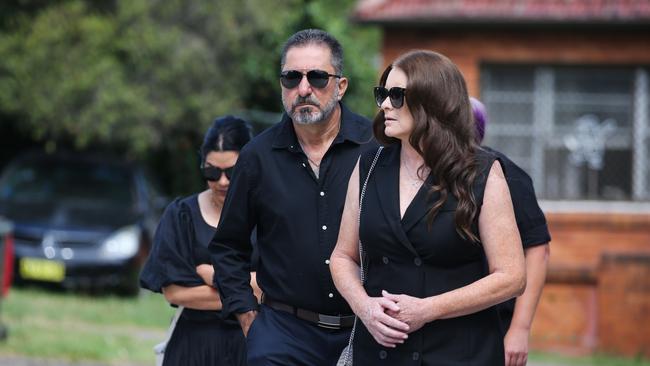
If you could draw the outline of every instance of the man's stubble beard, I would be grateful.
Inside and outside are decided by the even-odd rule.
[[[323,108],[318,108],[319,110],[313,113],[308,106],[296,108],[296,105],[307,103],[317,106],[320,104],[318,100],[312,94],[307,97],[298,97],[291,105],[291,109],[287,111],[287,102],[283,96],[282,100],[286,111],[291,117],[294,122],[305,125],[320,123],[330,118],[338,103],[339,90],[337,86],[331,99],[328,102]]]

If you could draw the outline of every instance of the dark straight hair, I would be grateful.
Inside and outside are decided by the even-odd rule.
[[[304,47],[312,44],[326,46],[331,51],[331,63],[334,69],[336,75],[342,75],[344,58],[343,49],[339,41],[330,34],[320,29],[305,29],[295,33],[287,40],[283,46],[281,54],[281,71],[282,71],[286,62],[286,55],[291,48],[298,47]]]
[[[214,119],[211,126],[207,131],[200,149],[201,166],[203,166],[207,155],[213,151],[234,151],[239,152],[252,137],[251,127],[246,121],[240,118],[229,115]]]
[[[455,216],[456,230],[462,237],[476,242],[480,242],[475,226],[479,210],[472,188],[478,173],[478,163],[475,153],[478,146],[475,139],[476,132],[465,81],[460,71],[452,61],[443,55],[435,52],[423,50],[415,50],[402,55],[383,71],[379,84],[384,87],[390,71],[395,68],[402,70],[407,76],[405,103],[402,108],[407,107],[413,116],[414,128],[409,138],[409,143],[423,157],[425,166],[430,168],[435,180],[429,194],[440,192],[440,197],[429,210],[427,217],[430,225],[447,200],[450,192],[459,201]],[[396,143],[400,140],[386,136],[384,114],[381,109],[374,119],[373,128],[376,139],[384,144]],[[418,176],[422,173],[424,166],[418,168]]]

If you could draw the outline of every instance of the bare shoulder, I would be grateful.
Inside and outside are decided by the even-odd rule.
[[[489,201],[492,199],[497,199],[497,197],[502,197],[505,195],[509,196],[510,195],[506,177],[499,160],[495,160],[492,164],[487,178],[485,190],[486,194],[484,201]]]
[[[498,161],[500,160],[494,160],[490,169],[489,176],[488,174],[488,179],[497,179],[506,181],[505,180],[505,175],[500,162]]]

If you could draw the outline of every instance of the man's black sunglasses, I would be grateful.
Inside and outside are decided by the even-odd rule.
[[[231,179],[232,173],[234,166],[227,168],[223,169],[218,167],[210,166],[205,166],[200,169],[205,180],[210,181],[218,181],[221,177],[223,172],[226,176],[229,181]]]
[[[377,106],[381,108],[381,105],[386,98],[389,98],[392,106],[397,109],[402,107],[404,103],[404,99],[406,92],[406,88],[397,87],[393,87],[389,89],[382,86],[378,86],[374,88],[374,93],[375,99]]]
[[[306,75],[308,81],[311,86],[320,89],[325,88],[329,82],[329,78],[332,77],[340,78],[342,75],[329,74],[328,72],[321,70],[311,70],[307,72],[302,72],[295,70],[289,70],[287,71],[283,71],[280,75],[280,79],[282,86],[288,89],[292,89],[298,86],[302,80],[304,74]]]

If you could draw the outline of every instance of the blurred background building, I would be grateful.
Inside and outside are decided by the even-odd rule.
[[[505,153],[530,174],[547,217],[552,236],[549,276],[533,327],[533,348],[583,354],[598,351],[622,353],[627,355],[650,354],[650,263],[650,1],[532,0],[509,1],[489,0],[360,0],[352,17],[360,23],[379,26],[383,32],[381,51],[384,66],[403,52],[416,48],[431,49],[447,55],[460,67],[466,78],[470,93],[485,102],[489,117],[485,144]]]

